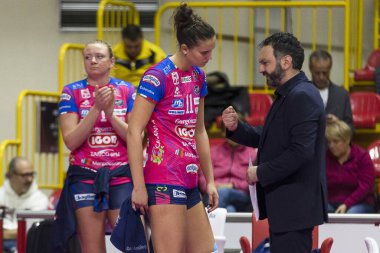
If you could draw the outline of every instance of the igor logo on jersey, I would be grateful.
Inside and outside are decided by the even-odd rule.
[[[160,85],[160,82],[158,78],[153,75],[146,75],[143,77],[143,81],[151,84],[157,87]]]
[[[196,164],[188,164],[186,167],[186,172],[189,173],[197,173],[198,169],[198,165]]]
[[[192,126],[176,126],[175,129],[176,134],[180,137],[180,138],[189,140],[193,139],[193,138],[195,134],[195,128]]]
[[[106,133],[104,134],[93,134],[89,136],[88,141],[89,146],[93,148],[97,148],[116,147],[118,144],[117,134]]]
[[[176,99],[172,100],[172,108],[183,108],[184,106],[184,99]]]

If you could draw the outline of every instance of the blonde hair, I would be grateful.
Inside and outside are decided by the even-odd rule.
[[[114,55],[111,45],[107,42],[100,40],[95,40],[91,41],[85,44],[85,49],[88,45],[97,44],[105,45],[108,51],[110,58],[113,58],[114,56]]]
[[[350,141],[352,137],[352,131],[348,124],[343,121],[339,120],[335,120],[335,121],[327,123],[326,128],[325,135],[327,140],[330,141],[338,139],[341,140],[346,141]]]

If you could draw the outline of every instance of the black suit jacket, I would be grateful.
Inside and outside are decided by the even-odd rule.
[[[345,122],[350,126],[352,130],[354,130],[353,123],[351,106],[348,92],[342,87],[332,83],[330,83],[328,90],[328,97],[326,106],[325,110],[326,114],[332,114],[334,115]]]
[[[321,97],[316,87],[306,78],[305,73],[301,72],[280,87],[275,91],[276,98],[269,111],[263,128],[255,127],[239,122],[238,127],[234,132],[227,131],[227,137],[246,146],[258,147],[258,151],[256,163],[258,167],[257,172],[259,181],[257,185],[260,219],[268,218],[271,231],[276,232],[285,232],[309,228],[327,221],[326,202],[325,141],[325,112]]]

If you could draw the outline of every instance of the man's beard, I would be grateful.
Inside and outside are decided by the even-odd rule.
[[[272,87],[277,87],[279,86],[281,81],[285,75],[285,73],[282,69],[280,63],[277,62],[275,70],[271,73],[270,74],[266,72],[263,73],[267,80],[267,84]]]

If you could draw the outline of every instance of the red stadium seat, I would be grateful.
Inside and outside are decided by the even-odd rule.
[[[367,148],[372,161],[374,165],[376,177],[380,177],[380,140],[376,140],[374,141],[368,145],[368,148]]]
[[[332,246],[333,242],[333,238],[331,237],[326,238],[323,242],[322,242],[320,250],[320,253],[330,253]]]
[[[376,175],[374,191],[376,199],[376,200],[379,204],[380,196],[380,140],[375,140],[369,144],[367,149],[368,151],[374,166],[375,170],[375,175]]]
[[[247,123],[254,126],[263,126],[268,112],[270,107],[273,102],[272,96],[268,94],[258,93],[251,93],[249,94],[250,102],[250,114],[246,119]]]
[[[267,219],[263,220],[258,220],[257,222],[254,214],[252,214],[252,244],[251,246],[247,237],[243,236],[240,239],[240,243],[242,251],[242,253],[250,253],[267,237],[269,237],[269,227]]]
[[[352,92],[350,95],[350,101],[352,110],[353,118],[353,123],[356,128],[375,128],[377,122],[380,122],[380,97],[377,93],[371,92]]]
[[[271,95],[262,93],[250,93],[249,95],[250,109],[250,113],[251,114],[246,117],[246,122],[251,125],[256,126],[263,126],[265,121],[265,119],[270,107],[273,102]],[[222,123],[222,118],[223,117],[219,116],[216,119],[216,125],[219,129],[220,128]]]
[[[380,66],[380,49],[375,49],[368,58],[366,66],[365,65],[364,69],[354,71],[354,79],[357,81],[374,81],[375,79],[375,69]]]
[[[48,209],[51,210],[55,210],[56,207],[62,191],[62,189],[55,189],[50,195],[48,198]]]

